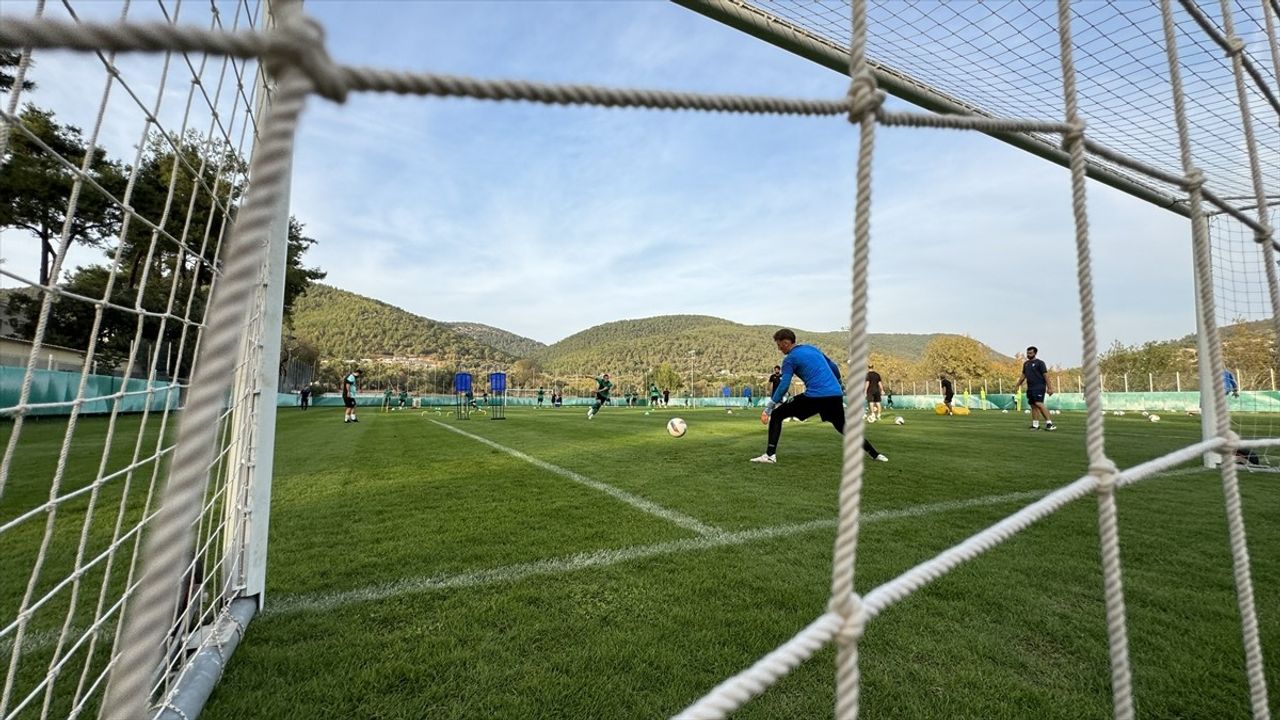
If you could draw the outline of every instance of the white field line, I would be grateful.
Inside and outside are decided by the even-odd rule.
[[[268,604],[263,614],[271,616],[303,612],[325,612],[358,603],[380,600],[404,594],[473,587],[514,582],[532,577],[556,575],[589,568],[607,567],[629,561],[744,544],[800,534],[835,527],[836,519],[831,518],[672,541],[656,544],[582,553],[518,564],[471,571],[459,574],[411,578],[346,591],[285,596]],[[948,501],[866,513],[861,522],[873,523],[896,519],[919,517],[956,510],[1037,499],[1049,492],[1041,490],[992,495],[964,500]]]
[[[801,523],[769,527],[651,545],[585,553],[522,564],[427,578],[414,578],[337,593],[285,596],[282,600],[270,602],[264,614],[272,615],[339,608],[350,604],[378,600],[402,594],[512,582],[540,575],[548,575],[595,567],[604,567],[632,560],[741,544],[793,535],[835,526],[835,519],[821,519]],[[966,500],[941,502],[866,513],[862,519],[863,523],[924,516],[952,510],[1037,499],[1050,491],[1044,490],[985,496]],[[29,632],[23,642],[23,652],[37,652],[53,645],[60,633],[55,630]],[[1218,473],[1201,467],[1186,467],[1163,472],[1151,477],[1172,477],[1202,473]],[[11,652],[13,644],[12,638],[0,638],[0,654]],[[88,628],[74,625],[69,632],[73,636],[82,635]]]
[[[442,422],[430,419],[433,424],[450,431],[481,443],[545,470],[585,486],[604,493],[637,509],[668,521],[704,537],[720,535],[723,531],[703,523],[692,517],[659,505],[648,500],[602,482],[590,479],[577,473],[541,460],[514,449],[501,445],[486,438],[472,434]]]

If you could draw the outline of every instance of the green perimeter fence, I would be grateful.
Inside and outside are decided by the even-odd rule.
[[[1183,412],[1199,411],[1199,392],[1103,392],[1103,410]],[[1280,412],[1280,391],[1241,391],[1238,397],[1229,396],[1229,406],[1233,412]],[[1005,410],[1025,409],[1025,397],[1009,394],[985,395],[967,395],[962,393],[953,398],[953,405],[974,409]],[[674,409],[686,407],[737,408],[760,407],[765,403],[759,398],[754,398],[754,404],[744,397],[671,397],[668,407]],[[919,395],[893,395],[891,407],[902,409],[932,409],[944,399],[941,395],[923,394]],[[1057,393],[1045,399],[1048,409],[1082,412],[1085,408],[1084,395],[1080,393]],[[428,394],[409,396],[415,407],[453,407],[457,401],[454,395]],[[309,400],[312,406],[339,407],[343,404],[341,395],[326,394]],[[357,394],[357,405],[363,407],[380,407],[384,401],[382,393]],[[505,405],[530,407],[537,404],[533,397],[507,396]],[[279,393],[278,407],[300,406],[300,400],[296,393]],[[594,403],[593,397],[576,396],[563,398],[564,406],[585,406]],[[636,407],[648,407],[647,398],[636,401]],[[622,398],[615,398],[612,404],[620,407],[625,404]],[[391,399],[393,408],[399,402],[397,393]],[[478,396],[475,401],[483,407],[486,403]],[[549,393],[543,407],[550,407]]]
[[[154,411],[179,408],[182,390],[168,381],[149,381],[144,378],[128,378],[91,374],[84,377],[84,399],[80,412],[84,414],[106,414],[116,410],[123,412],[140,412],[146,409]],[[82,377],[81,373],[52,370],[34,370],[27,404],[34,406],[27,411],[26,415],[69,415],[79,392]],[[18,405],[26,367],[0,366],[0,411]],[[0,413],[0,417],[12,417]]]
[[[90,374],[86,377],[81,412],[87,414],[172,409],[180,407],[181,389],[171,382]],[[68,415],[77,396],[82,376],[76,372],[35,370],[28,399],[29,415]],[[1103,410],[1186,412],[1199,410],[1199,392],[1165,392],[1103,392]],[[1025,398],[1007,394],[959,393],[952,404],[973,409],[1019,410],[1025,407]],[[1233,412],[1280,413],[1280,391],[1241,391],[1238,397],[1227,398]],[[669,408],[691,407],[734,408],[758,407],[764,404],[761,398],[754,398],[754,403],[743,397],[681,397],[670,398]],[[14,366],[0,366],[0,410],[17,406],[26,369]],[[896,394],[891,397],[895,409],[930,409],[943,400],[939,394]],[[1085,410],[1084,396],[1079,393],[1058,393],[1046,399],[1047,408],[1068,411]],[[452,407],[457,400],[452,394],[411,395],[411,403],[416,407]],[[527,391],[505,397],[507,406],[536,406],[536,399]],[[337,407],[343,404],[338,394],[325,394],[311,398],[310,404],[319,407]],[[379,392],[359,394],[356,400],[361,407],[381,407],[384,396]],[[301,405],[297,393],[278,393],[277,406],[290,407]],[[564,406],[584,406],[594,402],[590,396],[563,397]],[[636,400],[636,407],[647,407],[647,398]],[[623,398],[614,398],[613,405],[624,406]],[[392,406],[399,405],[397,394],[392,396]],[[550,407],[549,392],[543,406]]]

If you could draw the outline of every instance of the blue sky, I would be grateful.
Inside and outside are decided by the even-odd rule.
[[[293,211],[320,242],[306,260],[329,271],[328,282],[435,319],[483,322],[549,343],[598,323],[679,312],[715,315],[739,322],[831,331],[847,325],[856,130],[842,119],[750,117],[354,95],[342,106],[313,98],[302,121],[293,185]],[[1050,363],[1071,365],[1081,358],[1068,173],[980,134],[884,128],[877,134],[871,279],[872,332],[955,332],[971,335],[1008,354],[1034,343]],[[343,62],[485,77],[823,98],[842,97],[848,79],[670,3],[656,2],[400,2],[309,2],[305,8],[326,26],[332,55]],[[1193,330],[1189,235],[1185,219],[1091,182],[1089,196],[1101,344],[1179,337]],[[37,65],[35,102],[72,114],[91,63],[47,52]],[[0,254],[15,267],[28,262],[27,243],[5,239]],[[124,132],[104,140],[118,157],[130,152]]]

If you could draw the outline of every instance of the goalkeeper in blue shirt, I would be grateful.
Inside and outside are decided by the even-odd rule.
[[[773,464],[777,462],[776,452],[781,433],[783,419],[794,416],[802,420],[817,414],[824,421],[832,424],[839,433],[843,434],[845,424],[842,387],[838,367],[818,349],[810,345],[797,344],[794,332],[784,328],[774,333],[773,338],[778,348],[785,356],[781,369],[781,380],[766,404],[765,414],[768,418],[768,442],[765,454],[751,459],[752,462]],[[790,385],[793,375],[798,377],[805,383],[805,391],[785,403],[780,403]],[[864,438],[863,447],[867,454],[879,461],[888,462],[888,457],[880,453]]]

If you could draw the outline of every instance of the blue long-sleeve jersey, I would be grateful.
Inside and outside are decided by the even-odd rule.
[[[771,398],[775,403],[781,402],[789,387],[793,376],[798,376],[805,384],[804,394],[809,397],[828,397],[843,396],[839,367],[814,346],[800,344],[793,347],[783,360],[781,381]]]

